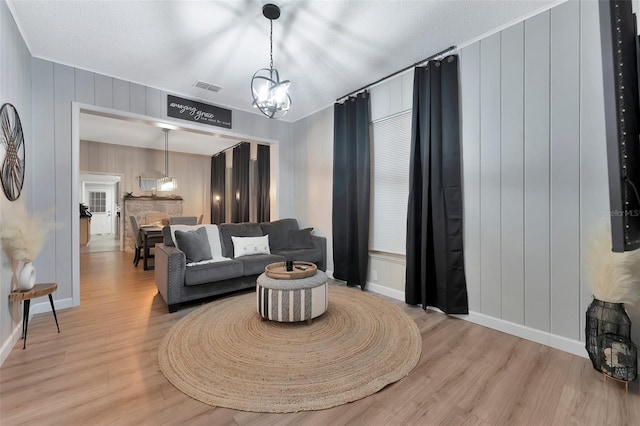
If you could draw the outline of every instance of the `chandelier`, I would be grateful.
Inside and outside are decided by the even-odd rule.
[[[163,128],[165,145],[164,154],[164,160],[165,166],[164,175],[162,172],[155,170],[146,171],[136,178],[140,189],[144,191],[151,191],[154,196],[156,191],[172,191],[177,189],[177,179],[174,177],[170,177],[168,171],[169,156],[168,145],[168,134],[171,129]]]
[[[265,4],[263,7],[263,14],[270,22],[270,67],[260,69],[254,74],[251,82],[251,86],[253,99],[253,106],[257,108],[265,115],[270,118],[275,119],[283,117],[288,111],[291,105],[291,99],[288,93],[288,89],[290,85],[290,80],[285,80],[281,81],[278,71],[273,68],[273,20],[278,19],[280,15],[280,9],[277,5],[271,4]]]
[[[157,184],[157,191],[172,191],[177,189],[177,179],[174,177],[169,177],[168,168],[169,159],[168,158],[168,134],[171,129],[163,128],[165,144],[165,170],[164,177],[158,179]]]

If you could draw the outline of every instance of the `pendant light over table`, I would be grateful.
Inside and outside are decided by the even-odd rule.
[[[164,135],[165,141],[165,166],[164,177],[158,179],[157,190],[160,191],[172,191],[177,189],[177,178],[169,176],[168,167],[169,162],[168,155],[168,135],[170,129],[163,128]]]

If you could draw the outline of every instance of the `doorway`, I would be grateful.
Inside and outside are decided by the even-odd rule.
[[[72,102],[72,164],[72,203],[75,207],[82,202],[83,192],[81,183],[83,173],[119,173],[122,178],[115,197],[121,201],[123,194],[145,195],[136,184],[136,177],[147,169],[148,156],[136,157],[128,157],[123,161],[115,161],[101,149],[97,149],[97,154],[85,156],[81,151],[81,140],[98,145],[102,143],[144,149],[157,150],[157,135],[160,128],[172,128],[171,152],[210,156],[242,141],[247,141],[271,145],[271,217],[278,217],[277,207],[278,203],[277,193],[279,169],[278,140],[246,135],[204,125],[180,121],[165,117],[153,117],[76,102]],[[72,220],[72,306],[78,306],[80,302],[80,271],[81,267],[80,254],[84,250],[80,243],[80,217],[73,215]],[[193,208],[200,214],[205,214],[205,219],[210,210],[210,193],[197,190],[194,185],[181,185],[180,194],[185,200],[204,200],[201,209]],[[187,178],[197,178],[201,183],[202,177],[187,163],[182,168]],[[123,241],[124,210],[123,215],[117,223],[119,227],[116,233],[120,238],[120,249],[124,250]],[[204,136],[206,140],[198,142],[198,136]],[[170,170],[180,171],[179,165]],[[193,193],[184,195],[186,190]],[[151,137],[143,136],[152,133]]]
[[[81,252],[96,252],[117,251],[121,250],[120,237],[120,209],[118,195],[121,180],[121,176],[115,175],[81,173],[80,197],[81,201],[88,209],[91,214],[89,230],[89,240],[87,244],[81,247]]]

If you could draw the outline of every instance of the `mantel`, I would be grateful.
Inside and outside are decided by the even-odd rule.
[[[126,201],[128,200],[145,201],[181,201],[184,199],[180,196],[169,196],[165,197],[151,196],[126,196],[122,198]]]

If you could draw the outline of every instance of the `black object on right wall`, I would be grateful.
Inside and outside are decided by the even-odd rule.
[[[636,18],[632,11],[632,2],[627,0],[600,0],[600,22],[606,138],[609,180],[610,212],[612,247],[615,252],[631,251],[640,248],[640,118],[638,72],[638,42]]]

